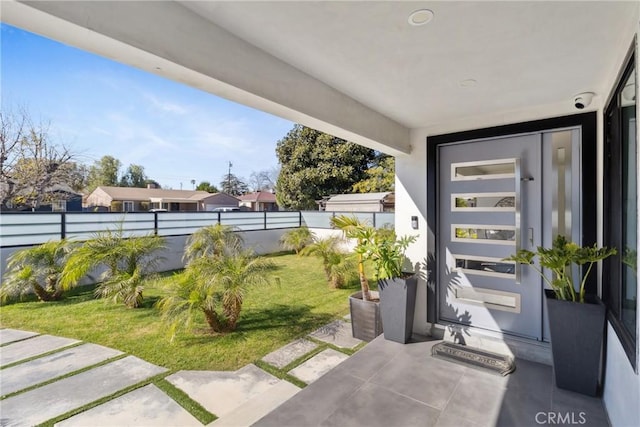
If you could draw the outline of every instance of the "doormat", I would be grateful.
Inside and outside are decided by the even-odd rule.
[[[460,364],[469,367],[480,369],[505,376],[515,370],[515,361],[513,357],[490,352],[480,349],[463,345],[447,342],[442,342],[432,346],[432,356],[438,358]]]

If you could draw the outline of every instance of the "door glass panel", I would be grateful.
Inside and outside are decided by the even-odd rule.
[[[487,276],[500,277],[506,277],[511,278],[515,277],[515,263],[502,262],[501,258],[482,257],[465,255],[453,255],[455,262],[455,268],[465,273]]]
[[[460,287],[455,290],[455,298],[462,302],[481,305],[491,309],[520,313],[520,295],[516,293],[504,292],[474,287]]]
[[[621,316],[623,324],[634,337],[636,328],[637,304],[637,219],[638,215],[637,208],[637,176],[638,166],[636,160],[638,155],[637,150],[637,132],[635,95],[636,91],[635,74],[631,73],[620,95],[619,103],[621,111],[622,127],[621,131],[622,153],[622,230],[622,284],[621,294],[622,304]]]
[[[497,160],[492,160],[468,162],[456,163],[451,163],[451,181],[473,180],[494,179],[501,179],[514,177],[515,171],[515,164],[513,159],[501,159]]]
[[[515,227],[504,225],[481,225],[459,224],[452,224],[452,241],[469,242],[467,243],[498,244],[515,245]]]
[[[515,193],[511,192],[504,192],[502,193],[484,193],[462,194],[451,194],[451,200],[452,211],[463,211],[492,212],[515,212]]]

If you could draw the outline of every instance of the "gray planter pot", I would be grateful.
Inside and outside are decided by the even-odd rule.
[[[382,322],[380,315],[380,305],[379,301],[364,301],[362,298],[362,292],[357,292],[349,297],[352,331],[353,337],[359,339],[366,341],[371,341],[383,332]],[[379,300],[379,294],[375,291],[370,291],[371,297],[375,300]]]
[[[398,278],[381,280],[377,283],[380,295],[380,307],[385,339],[405,344],[410,340],[412,333],[414,317],[417,282],[417,278],[415,275],[405,279]]]
[[[598,393],[602,363],[603,342],[605,323],[606,307],[598,297],[587,298],[588,303],[577,303],[555,299],[555,293],[551,290],[545,290],[546,302],[548,311],[555,379],[557,387],[595,397]]]

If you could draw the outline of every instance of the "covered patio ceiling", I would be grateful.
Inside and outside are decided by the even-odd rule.
[[[486,117],[512,116],[520,111],[536,110],[550,116],[574,113],[573,97],[583,91],[597,94],[588,110],[601,106],[616,75],[639,16],[637,2],[596,1],[522,2],[432,2],[210,1],[83,1],[2,1],[2,21],[163,76],[391,154],[410,153],[410,130],[416,128],[445,129],[454,123],[457,131],[464,122],[470,128]],[[409,15],[420,8],[433,11],[433,19],[425,25],[410,25]]]

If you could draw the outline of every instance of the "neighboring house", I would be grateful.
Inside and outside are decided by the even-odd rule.
[[[149,188],[117,187],[99,186],[86,199],[86,210],[91,211],[103,211],[122,212],[145,211],[152,209],[165,209],[169,211],[178,211],[183,212],[194,211],[211,211],[217,208],[228,207],[238,207],[238,199],[224,193],[209,193],[204,191],[184,190],[169,190]]]
[[[276,200],[276,196],[272,192],[264,191],[259,191],[257,192],[250,193],[237,197],[240,201],[240,207],[244,207],[251,211],[278,211],[278,206]]]
[[[394,212],[395,206],[395,196],[393,192],[378,192],[374,193],[359,193],[334,195],[317,202],[321,211],[340,212],[344,211],[365,212]]]
[[[76,192],[67,185],[61,184],[56,184],[44,190],[45,196],[39,206],[34,209],[28,205],[15,206],[11,209],[22,211],[53,212],[80,212],[83,210],[82,205],[83,194]],[[22,194],[26,194],[31,190],[25,190],[18,193],[18,197]]]

